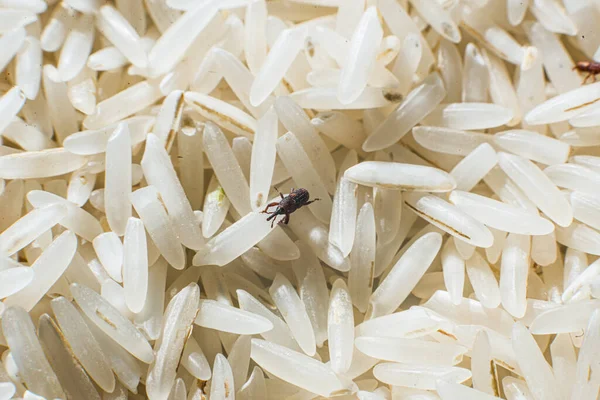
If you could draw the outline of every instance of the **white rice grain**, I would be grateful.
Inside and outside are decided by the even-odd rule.
[[[148,285],[148,260],[147,253],[146,236],[143,222],[139,219],[132,217],[127,220],[123,243],[123,286],[125,290],[125,298],[127,306],[133,313],[139,313],[143,308],[146,297]]]

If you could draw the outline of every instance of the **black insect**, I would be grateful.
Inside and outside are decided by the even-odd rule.
[[[298,209],[321,199],[318,198],[309,201],[310,194],[307,190],[302,188],[294,189],[292,188],[289,195],[285,196],[277,189],[282,201],[269,203],[262,212],[270,214],[266,221],[272,221],[271,226],[272,228],[278,215],[285,215],[285,217],[278,222],[281,223],[288,224],[291,214]],[[269,212],[269,208],[277,206],[274,212]]]
[[[581,72],[588,72],[583,82],[585,84],[587,80],[592,76],[595,83],[596,79],[596,75],[600,73],[600,63],[592,61],[578,61],[573,69],[573,70],[577,70]]]

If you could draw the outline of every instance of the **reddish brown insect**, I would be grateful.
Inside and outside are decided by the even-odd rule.
[[[587,80],[591,77],[596,81],[596,75],[600,73],[600,63],[592,61],[580,61],[575,64],[574,70],[576,69],[581,72],[588,72],[583,82],[585,84]]]
[[[273,227],[275,220],[278,215],[285,215],[285,217],[278,222],[281,223],[288,224],[291,214],[298,209],[321,199],[318,198],[309,201],[310,194],[307,190],[302,188],[296,189],[292,188],[289,195],[285,196],[277,189],[282,201],[269,203],[262,212],[270,214],[266,221],[271,221],[272,219],[271,227]],[[274,212],[269,212],[269,208],[277,206]]]

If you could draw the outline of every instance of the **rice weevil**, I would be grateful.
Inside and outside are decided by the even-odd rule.
[[[317,198],[309,200],[310,195],[306,189],[300,188],[296,189],[292,188],[290,193],[286,196],[285,196],[277,189],[282,201],[269,203],[262,212],[270,214],[266,221],[271,221],[272,219],[271,227],[273,227],[276,216],[281,215],[286,215],[279,223],[288,224],[291,214],[301,207],[308,205],[321,199]],[[274,212],[269,212],[269,208],[277,206]]]
[[[596,75],[600,73],[600,63],[593,61],[578,61],[573,69],[573,70],[577,70],[581,72],[586,72],[588,73],[585,78],[583,82],[585,84],[587,80],[591,77],[596,81]]]

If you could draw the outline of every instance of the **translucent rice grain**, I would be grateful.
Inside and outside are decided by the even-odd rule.
[[[88,318],[101,330],[137,358],[146,363],[150,363],[154,357],[150,346],[147,341],[137,329],[111,305],[99,295],[87,287],[73,283],[70,288],[76,302]]]
[[[131,201],[145,228],[162,255],[168,263],[176,269],[183,269],[185,262],[185,255],[184,250],[178,239],[171,221],[160,201],[159,193],[152,185],[133,192],[131,196]]]
[[[551,123],[565,121],[583,113],[593,108],[600,95],[600,83],[593,83],[595,84],[586,85],[579,88],[568,91],[553,98],[541,104],[532,110],[526,115],[525,120],[528,124],[534,125]]]
[[[369,309],[366,313],[372,317],[381,316],[392,313],[407,297],[426,271],[437,254],[441,247],[442,240],[441,235],[434,233],[429,233],[417,240],[404,254],[394,266],[383,282],[379,286],[371,296],[369,303]]]
[[[46,98],[50,116],[53,126],[59,142],[62,143],[66,137],[78,131],[77,117],[76,112],[69,100],[66,83],[62,82],[58,71],[53,65],[45,65],[43,68],[43,87]]]
[[[550,350],[552,358],[552,363],[555,377],[563,395],[566,399],[571,393],[575,377],[577,360],[574,347],[568,334],[560,334],[555,337],[550,346]]]
[[[200,130],[193,128],[183,128],[178,132],[177,139],[177,148],[179,159],[181,183],[188,199],[193,210],[198,210],[202,207],[204,196],[204,158],[198,155],[203,151],[202,142],[202,136]]]
[[[313,196],[322,200],[310,204],[309,208],[321,222],[325,223],[330,222],[332,202],[327,190],[310,160],[308,154],[304,151],[300,141],[292,132],[288,132],[277,140],[277,150],[281,159],[297,185],[307,190]]]
[[[515,26],[520,24],[524,17],[528,6],[530,1],[512,0],[507,1],[507,9],[508,19],[511,25]]]
[[[155,121],[154,117],[146,116],[136,116],[122,121],[96,130],[84,130],[71,135],[65,140],[63,144],[67,150],[72,153],[82,155],[92,155],[106,152],[106,147],[109,139],[117,127],[122,123],[128,124],[132,145],[136,145],[145,140],[145,138]]]
[[[213,377],[211,383],[210,397],[213,398],[227,400],[231,400],[235,398],[234,377],[233,377],[231,368],[226,358],[221,354],[217,354],[214,365]]]
[[[463,368],[448,366],[442,366],[415,364],[387,363],[381,363],[376,365],[373,371],[374,376],[379,380],[390,385],[407,387],[428,390],[434,390],[438,380],[445,382],[461,383],[467,380],[471,377],[471,371]]]
[[[450,103],[459,102],[461,101],[462,82],[462,61],[458,49],[450,42],[446,40],[441,40],[438,52],[438,67],[443,78],[447,93],[446,101]]]
[[[573,390],[571,394],[572,398],[591,398],[597,393],[598,389],[597,379],[590,376],[594,369],[592,366],[597,358],[597,350],[600,339],[598,332],[600,325],[600,313],[597,309],[592,315],[586,328],[586,334],[580,349],[579,357],[577,363],[575,380],[573,386]]]
[[[354,0],[347,2],[343,2],[339,4],[338,12],[336,18],[336,32],[345,37],[350,38],[355,29],[358,24],[365,7],[365,0]]]
[[[323,112],[319,114],[311,120],[311,124],[320,132],[332,139],[348,148],[360,151],[366,136],[363,127],[360,123],[341,112],[332,111],[330,112]]]
[[[594,194],[575,191],[570,193],[570,201],[573,208],[574,218],[596,229],[600,229],[600,224],[597,223],[597,215],[600,210],[600,206]]]
[[[265,339],[276,344],[290,348],[300,350],[287,325],[279,316],[277,316],[258,300],[246,292],[240,289],[239,288],[236,292],[241,309],[262,317],[271,322],[273,329],[261,333],[260,335]]]
[[[278,36],[276,42],[270,46],[270,50],[252,85],[250,92],[250,101],[253,106],[260,106],[273,91],[282,79],[304,44],[304,41],[307,33],[306,29],[300,28],[295,29],[286,29]]]
[[[442,400],[449,400],[453,399],[458,398],[466,400],[496,400],[500,397],[493,396],[488,394],[461,384],[445,381],[439,380],[436,385],[437,392]]]
[[[441,260],[443,271],[444,282],[453,304],[458,305],[462,301],[465,281],[465,261],[459,254],[456,248],[453,240],[447,240],[445,245],[443,247],[441,255]]]
[[[208,238],[213,236],[221,226],[224,221],[229,209],[230,203],[224,192],[222,187],[218,185],[216,177],[214,175],[210,181],[205,197],[203,211],[202,232],[204,237]]]
[[[209,380],[211,377],[211,369],[207,359],[199,345],[193,336],[188,337],[182,354],[181,365],[193,376],[198,379],[205,380]]]
[[[489,77],[485,61],[480,51],[476,45],[472,43],[468,43],[465,49],[464,60],[463,78],[462,97],[462,101],[467,102],[484,102],[488,99],[489,81]]]
[[[335,169],[334,162],[324,141],[317,133],[305,113],[290,97],[284,96],[279,96],[275,102],[275,109],[280,120],[284,127],[295,135],[302,145],[319,176],[329,192],[332,193],[335,191]]]
[[[193,260],[193,265],[224,265],[232,261],[262,240],[272,231],[270,224],[262,214],[258,212],[253,212],[248,214],[210,240],[196,255]],[[235,242],[235,246],[231,245]]]
[[[488,263],[485,260],[478,252],[475,252],[471,258],[466,261],[466,271],[477,298],[483,306],[489,309],[489,308],[497,308],[501,301],[501,295],[496,278]]]
[[[434,195],[422,195],[414,193],[409,193],[404,196],[405,203],[415,213],[439,228],[468,243],[478,247],[489,248],[493,243],[493,237],[491,233],[485,226],[468,214],[451,204]]]
[[[254,211],[265,206],[272,181],[273,171],[275,165],[277,134],[277,116],[274,109],[271,108],[259,121],[253,144],[250,172],[250,194],[251,206]]]
[[[329,303],[328,322],[328,339],[331,364],[331,368],[337,373],[344,373],[349,369],[352,359],[354,344],[354,320],[352,312],[352,301],[346,285],[343,280],[339,279],[333,284]]]
[[[493,140],[494,144],[507,151],[547,165],[551,165],[565,163],[571,151],[570,146],[558,140],[531,131],[521,130],[509,130],[494,135]]]
[[[0,11],[0,32],[4,34],[13,30],[23,27],[36,21],[37,17],[34,13],[26,9],[6,8],[3,7]]]
[[[434,111],[426,117],[427,124],[437,126],[453,129],[468,130],[487,129],[497,127],[509,123],[513,117],[513,111],[500,105],[484,103],[453,103],[449,104],[442,104],[436,107]]]
[[[250,71],[257,74],[265,60],[267,55],[266,31],[267,11],[265,0],[251,1],[246,9],[245,24],[245,37],[244,46],[246,58]]]
[[[448,174],[441,170],[434,168],[408,164],[372,161],[366,161],[348,169],[344,174],[344,178],[361,185],[391,189],[400,189],[416,191],[445,192],[453,190],[456,186],[454,179]]]
[[[594,280],[598,276],[600,275],[600,263],[594,262],[584,269],[580,274],[573,278],[565,288],[562,298],[563,302],[565,303],[569,302],[576,293],[578,291],[587,284]]]
[[[105,169],[102,161],[98,162],[92,162],[87,165],[89,168],[84,167],[78,171],[74,171],[71,175],[67,190],[67,200],[75,204],[80,207],[87,203],[95,186],[97,178],[96,167]],[[132,184],[136,180],[132,179]],[[132,167],[132,174],[133,172],[133,165]]]
[[[141,220],[136,218],[130,217],[127,222],[124,236],[123,249],[123,284],[127,306],[132,312],[139,313],[143,308],[146,297],[148,286],[148,263],[146,237],[144,226]]]
[[[323,269],[317,258],[309,247],[301,242],[297,242],[301,255],[298,259],[293,261],[292,266],[298,285],[298,292],[304,306],[314,332],[315,340],[318,347],[321,347],[327,338],[327,307],[330,297]]]
[[[228,198],[239,213],[244,215],[250,212],[249,195],[249,187],[237,160],[223,133],[218,127],[213,124],[207,124],[204,129],[203,142],[206,154],[221,185]]]
[[[575,164],[569,163],[550,166],[544,169],[544,173],[551,179],[553,183],[560,187],[585,192],[594,193],[594,188],[600,180],[600,174],[586,167]]]
[[[454,43],[457,43],[461,41],[461,34],[459,29],[455,22],[452,19],[449,13],[437,2],[428,0],[411,0],[411,3],[427,23],[429,23],[433,29],[448,40]]]
[[[408,94],[413,82],[414,75],[417,71],[421,62],[422,55],[424,51],[423,48],[424,39],[420,34],[408,33],[404,38],[400,52],[392,68],[392,72],[399,82],[398,91],[404,95]],[[431,53],[431,49],[427,48],[427,52]],[[385,6],[384,4],[380,4],[380,8]]]
[[[569,225],[572,220],[572,211],[570,206],[563,196],[556,187],[544,173],[534,164],[530,161],[522,157],[499,152],[499,165],[502,169],[519,187],[536,206],[555,222],[559,225],[564,227]]]
[[[113,7],[107,5],[100,8],[96,23],[99,31],[134,65],[140,68],[145,68],[148,64],[148,57],[144,47],[138,34],[127,20],[118,10]]]
[[[0,98],[0,115],[2,119],[2,123],[0,123],[0,131],[3,131],[7,127],[10,122],[19,112],[23,106],[26,100],[25,94],[18,86],[14,86]]]
[[[31,283],[34,277],[34,273],[31,268],[21,267],[20,266],[15,268],[8,268],[0,271],[0,298],[5,298],[14,294],[20,291]]]
[[[274,327],[271,322],[265,318],[253,313],[238,309],[213,300],[201,300],[198,314],[195,320],[195,324],[203,327],[237,334],[248,335],[259,334],[270,330]]]
[[[146,384],[149,397],[160,399],[167,399],[172,386],[175,380],[177,369],[186,339],[190,333],[194,319],[198,311],[200,291],[196,284],[190,284],[174,296],[169,303],[165,312],[161,337],[155,344],[155,358],[149,369]]]
[[[398,232],[402,215],[402,196],[400,191],[387,189],[377,188],[374,192],[375,213],[377,232],[378,237],[381,244],[385,244],[391,242]]]
[[[160,334],[164,308],[166,279],[168,265],[163,258],[159,258],[149,269],[148,278],[148,286],[147,297],[144,303],[144,307],[141,312],[134,316],[134,321],[137,326],[141,326],[144,331],[151,340],[157,340]]]
[[[348,283],[350,294],[354,304],[360,312],[365,312],[367,308],[369,298],[372,292],[375,263],[375,248],[376,232],[373,208],[369,203],[365,203],[359,213],[357,221],[355,240],[350,257],[351,269],[348,276]]]
[[[355,101],[349,104],[342,104],[337,98],[337,93],[335,88],[325,87],[315,87],[296,91],[289,96],[302,108],[312,108],[320,110],[325,110],[329,109],[342,110],[369,109],[383,107],[392,104],[391,100],[399,100],[400,92],[394,88],[386,88],[366,87],[365,89]]]
[[[73,28],[69,33],[62,48],[58,65],[58,72],[62,80],[66,82],[71,80],[80,73],[85,66],[88,58],[91,52],[94,39],[94,26],[92,17],[84,14],[76,21]]]
[[[267,394],[267,389],[264,374],[259,367],[254,367],[250,376],[248,379],[236,394],[236,397],[242,400],[250,400],[255,399],[266,398]]]
[[[534,1],[531,7],[532,14],[543,24],[546,29],[556,33],[564,33],[568,35],[575,35],[577,32],[577,28],[574,23],[566,13],[566,10],[562,7],[555,3],[550,1],[541,1]]]
[[[496,386],[496,368],[491,355],[491,351],[489,337],[485,330],[480,330],[477,334],[473,345],[472,354],[472,365],[471,369],[473,374],[472,378],[473,384],[473,388],[493,396],[493,395],[497,394],[498,389]]]
[[[102,228],[97,219],[86,211],[78,207],[71,202],[61,197],[48,192],[33,190],[26,195],[28,200],[34,207],[39,208],[54,204],[60,204],[66,206],[68,211],[66,217],[59,222],[62,226],[88,241],[93,241],[95,237],[102,233]]]
[[[488,68],[490,85],[489,88],[490,96],[493,102],[506,108],[512,110],[512,119],[506,123],[509,126],[513,126],[519,123],[523,116],[514,86],[503,61],[489,52],[483,49],[482,54]]]
[[[526,235],[543,235],[551,233],[554,229],[554,225],[547,220],[527,210],[479,195],[460,191],[453,191],[450,195],[450,201],[459,208],[487,226],[498,230]]]
[[[128,62],[127,58],[115,47],[109,46],[97,51],[90,55],[87,61],[87,66],[94,71],[108,71],[117,69],[126,66]]]
[[[51,302],[52,310],[60,327],[62,333],[68,341],[70,348],[79,361],[94,381],[105,391],[111,391],[115,389],[115,382],[114,375],[109,365],[108,361],[102,352],[100,346],[87,326],[83,318],[70,301],[63,297],[58,297]]]
[[[209,120],[224,128],[242,136],[253,137],[257,127],[257,123],[255,119],[238,108],[216,98],[195,92],[186,92],[184,96],[185,102],[194,109]]]
[[[155,125],[153,129],[153,133],[162,140],[169,152],[179,128],[184,105],[183,96],[183,91],[175,90],[170,93],[165,99],[157,115]]]
[[[235,383],[235,393],[239,390],[246,381],[250,361],[251,347],[251,337],[246,335],[244,336],[239,336],[233,345],[228,355],[227,362],[231,369],[231,378],[228,386],[231,392],[232,383]],[[216,369],[217,364],[215,364],[215,375],[218,371]]]
[[[167,153],[159,140],[155,135],[150,134],[146,142],[146,148],[141,163],[145,178],[149,184],[155,186],[161,196],[161,198],[172,220],[179,238],[185,247],[195,249],[199,249],[202,245],[204,241],[199,226],[196,222],[192,209],[169,158]]]
[[[377,51],[383,37],[383,31],[377,16],[377,9],[371,6],[362,16],[354,32],[349,45],[349,52],[347,56],[346,63],[342,68],[338,90],[338,99],[344,104],[349,104],[357,98],[367,84],[369,76],[375,65]]]
[[[512,330],[512,342],[519,366],[526,381],[535,399],[561,399],[560,391],[552,372],[552,370],[544,358],[532,335],[522,323],[516,322]]]
[[[278,274],[269,290],[270,295],[282,314],[294,337],[304,352],[310,356],[314,355],[316,350],[315,335],[305,307],[290,282],[283,276],[283,275]]]
[[[530,237],[525,235],[509,234],[505,243],[502,255],[502,259],[500,281],[500,288],[503,308],[516,318],[522,318],[526,310],[527,275],[529,269],[531,244]]]
[[[192,45],[196,39],[206,28],[218,12],[218,8],[216,3],[208,2],[202,2],[182,15],[170,26],[162,34],[148,55],[148,63],[151,73],[155,76],[161,75],[172,69],[178,62],[182,60],[186,52]]]
[[[498,160],[496,153],[492,147],[488,143],[483,143],[476,148],[462,160],[450,171],[450,175],[454,178],[457,184],[457,189],[460,190],[468,191],[472,190],[483,177],[497,164]]]
[[[62,389],[57,376],[51,367],[45,355],[39,340],[36,334],[36,330],[30,317],[25,310],[19,307],[9,307],[3,312],[2,325],[4,335],[10,349],[10,353],[18,369],[19,376],[28,388],[48,398],[65,398],[65,394]]]
[[[355,236],[355,232],[357,208],[357,196],[356,198],[357,185],[347,180],[342,177],[339,182],[334,200],[331,218],[329,236],[329,241],[340,249],[345,257],[350,254]]]
[[[317,256],[321,260],[331,267],[340,271],[348,271],[350,268],[349,262],[344,257],[340,249],[329,242],[327,229],[311,212],[303,208],[296,211],[294,217],[290,221],[290,227],[297,237],[309,246]]]
[[[526,383],[522,380],[517,378],[509,377],[505,377],[502,381],[504,393],[508,400],[529,400],[533,398]]]
[[[544,69],[550,81],[559,93],[565,93],[580,86],[581,80],[576,71],[572,69],[574,66],[573,60],[558,37],[553,33],[548,31],[543,25],[545,23],[533,23],[527,32],[532,44],[537,47],[540,51]]]
[[[557,242],[571,248],[595,255],[600,255],[600,232],[597,231],[584,224],[574,222],[566,228],[556,227],[556,238]]]
[[[252,350],[251,354],[252,358],[260,367],[279,378],[289,382],[296,386],[300,387],[313,393],[327,397],[333,394],[342,394],[349,391],[332,370],[326,365],[305,355],[264,340],[256,339],[252,339]]]
[[[412,129],[412,134],[415,140],[422,146],[433,151],[449,154],[465,156],[482,144],[490,141],[489,135],[434,126],[418,126]]]
[[[423,84],[412,90],[404,100],[368,138],[363,145],[363,151],[373,151],[380,150],[391,145],[399,140],[427,115],[434,111],[435,107],[442,101],[446,94],[441,78],[437,74],[433,74],[425,80]]]
[[[99,235],[93,240],[94,249],[100,262],[111,278],[117,282],[122,282],[122,270],[123,250],[123,246],[118,236],[113,232],[106,232]]]
[[[0,56],[0,71],[3,71],[6,67],[19,51],[22,47],[25,42],[26,37],[26,33],[25,29],[21,28],[3,34],[0,38],[0,44],[3,50]]]
[[[41,80],[42,66],[42,52],[39,39],[31,36],[25,37],[25,43],[17,55],[15,71],[16,78],[16,84],[20,87],[27,98],[31,100],[35,99],[39,92]],[[4,37],[9,36],[4,34]]]
[[[64,205],[54,204],[42,208],[33,210],[26,214],[4,230],[0,235],[0,251],[6,255],[12,255],[32,242],[63,219],[68,214],[68,209]]]
[[[131,189],[131,162],[132,158],[131,151],[131,137],[127,124],[119,124],[109,139],[107,144],[106,155],[105,199],[104,203],[108,222],[112,230],[121,237],[125,232],[125,227],[131,214],[131,205],[130,201]]]
[[[467,352],[467,348],[459,345],[448,343],[439,343],[416,339],[411,339],[384,337],[375,337],[363,336],[356,339],[356,345],[357,349],[370,356],[382,360],[413,364],[449,366],[459,363],[463,355]]]
[[[88,129],[99,129],[107,125],[117,122],[134,114],[146,108],[154,103],[163,96],[157,85],[149,81],[142,81],[133,85],[98,103],[96,109],[95,113],[86,117],[83,122],[84,127]]]

